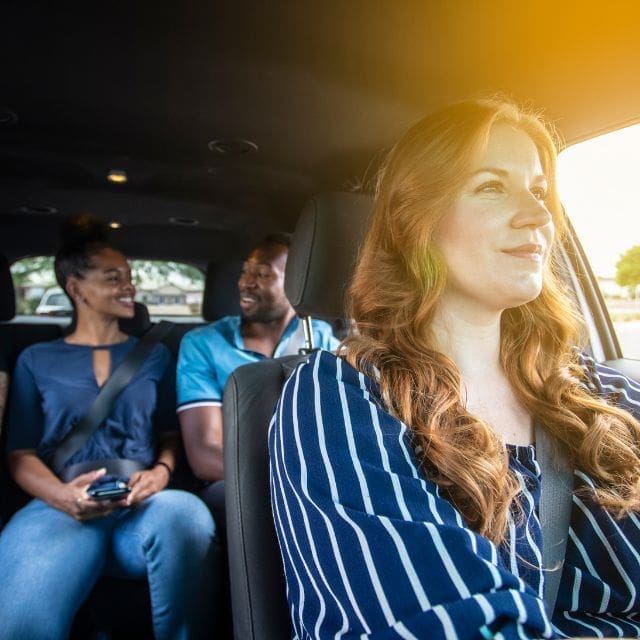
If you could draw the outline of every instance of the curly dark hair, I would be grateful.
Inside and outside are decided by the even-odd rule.
[[[55,276],[60,287],[66,291],[66,285],[69,277],[83,278],[88,270],[93,267],[93,259],[96,254],[111,246],[108,240],[108,228],[106,224],[91,214],[82,213],[68,217],[61,224],[59,233],[60,241],[60,247],[55,255],[54,264]]]

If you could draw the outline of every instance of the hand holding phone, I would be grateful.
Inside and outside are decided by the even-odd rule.
[[[87,494],[94,500],[117,500],[122,498],[129,494],[131,490],[127,480],[116,476],[106,475],[98,479],[91,484],[87,490]]]

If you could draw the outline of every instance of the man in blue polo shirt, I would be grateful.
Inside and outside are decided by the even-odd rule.
[[[241,312],[241,316],[227,316],[205,327],[193,330],[185,335],[180,346],[177,375],[178,414],[188,461],[194,473],[199,479],[212,482],[223,478],[222,440],[222,399],[223,389],[228,377],[236,367],[259,360],[297,353],[304,344],[302,326],[284,292],[284,275],[290,238],[287,234],[270,235],[252,250],[245,263],[238,282]],[[331,350],[335,349],[338,343],[327,323],[313,320],[314,346]]]

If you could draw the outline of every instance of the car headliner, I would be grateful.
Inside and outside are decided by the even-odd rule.
[[[55,226],[61,216],[81,210],[124,223],[116,235],[129,255],[182,259],[196,263],[242,255],[249,245],[270,230],[291,230],[307,197],[321,190],[358,188],[371,174],[379,158],[406,127],[435,107],[455,99],[500,91],[543,108],[569,143],[640,120],[640,39],[638,35],[640,7],[636,2],[571,2],[488,0],[293,2],[273,1],[64,3],[22,1],[3,4],[0,30],[3,55],[0,124],[2,171],[0,205],[1,250],[11,259],[27,254],[50,253],[56,241]],[[226,143],[249,139],[259,147],[254,153],[216,153],[208,148],[212,139]],[[104,178],[110,169],[126,170],[129,180],[126,185],[112,185]],[[169,218],[194,219],[197,226],[177,226]]]

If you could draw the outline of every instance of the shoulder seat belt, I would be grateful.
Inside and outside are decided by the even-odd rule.
[[[298,325],[289,338],[286,346],[278,357],[281,357],[293,355],[299,355],[301,349],[305,348],[305,333],[303,324],[304,324],[303,318],[297,316]]]
[[[133,376],[158,342],[167,335],[174,325],[167,321],[161,321],[142,336],[101,388],[91,407],[64,438],[54,454],[52,462],[52,469],[59,476],[69,458],[81,448],[107,417],[115,400],[129,383]]]
[[[563,566],[570,522],[573,490],[573,472],[564,455],[560,450],[556,451],[553,442],[538,420],[535,425],[536,449],[536,458],[541,470],[541,495],[539,505],[539,516],[542,534],[542,563],[544,574],[544,599],[548,609],[549,617],[553,616]],[[379,371],[374,370],[374,378],[379,381]]]
[[[544,575],[544,597],[550,618],[554,611],[564,560],[571,514],[573,483],[573,473],[564,455],[556,451],[551,439],[540,423],[536,421],[536,457],[541,469],[541,495],[539,507],[539,516],[541,524],[543,547],[542,552]]]

